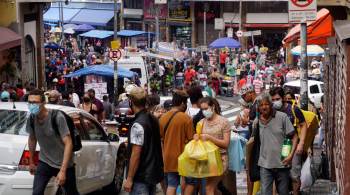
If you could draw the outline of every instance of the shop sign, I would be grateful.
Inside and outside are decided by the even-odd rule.
[[[95,97],[100,100],[104,99],[103,98],[103,95],[108,95],[107,92],[107,83],[105,82],[101,82],[99,83],[85,83],[84,86],[84,91],[86,92],[90,89],[94,89],[95,91]]]
[[[215,18],[214,29],[217,30],[223,30],[225,27],[224,19],[222,18]]]
[[[233,28],[228,28],[227,31],[227,37],[232,38],[233,38]]]
[[[154,0],[155,2],[155,4],[167,4],[167,0]]]
[[[175,1],[171,1],[167,4],[169,4],[169,18],[172,19],[190,19],[190,6],[189,2],[181,2]]]
[[[157,7],[159,9],[159,13],[158,15],[160,19],[164,19],[167,18],[168,14],[168,8],[167,4],[163,4],[155,5],[155,4],[154,0],[144,0],[144,10],[143,8],[144,14],[144,19],[154,19],[156,15],[157,11]]]

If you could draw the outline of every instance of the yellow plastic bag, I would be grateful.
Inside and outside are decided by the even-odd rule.
[[[260,190],[260,181],[256,181],[255,183],[254,181],[253,188],[253,195],[256,195]]]
[[[219,148],[216,145],[209,141],[196,140],[192,140],[186,145],[183,153],[179,156],[178,161],[178,169],[179,175],[184,176],[198,178],[202,178],[222,175],[224,171],[223,169],[223,165]],[[197,125],[197,133],[200,133],[201,127],[202,129],[203,124],[199,124],[200,126]],[[199,151],[193,151],[197,149]],[[194,156],[193,152],[196,153]]]

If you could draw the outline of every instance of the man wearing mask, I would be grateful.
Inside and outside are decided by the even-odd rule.
[[[259,136],[256,138],[260,140],[259,158],[258,163],[260,170],[261,194],[268,195],[272,195],[273,187],[273,182],[275,182],[278,194],[283,195],[289,195],[288,185],[289,186],[290,166],[296,147],[298,139],[297,134],[294,129],[293,126],[288,117],[284,112],[277,111],[273,108],[272,97],[268,94],[265,93],[258,97],[257,103],[258,107],[259,115],[254,121],[253,128],[253,136]],[[287,138],[292,140],[292,147],[282,150],[284,142]]]
[[[128,146],[128,154],[130,154],[129,159],[127,177],[124,187],[125,191],[131,194],[143,194],[156,195],[156,185],[163,179],[163,163],[160,136],[159,124],[157,119],[150,113],[146,110],[146,95],[145,90],[139,87],[135,87],[128,94],[130,107],[135,114],[135,120],[131,126],[129,138],[130,142]]]
[[[97,113],[98,119],[99,121],[103,121],[105,118],[104,114],[104,110],[103,103],[99,100],[96,98],[95,97],[95,90],[93,89],[89,89],[88,92],[89,95],[91,100],[91,103],[95,104],[97,108]]]
[[[160,131],[161,139],[163,143],[163,153],[164,171],[166,174],[166,180],[168,185],[167,190],[167,195],[175,195],[177,186],[180,184],[180,177],[178,173],[178,158],[184,150],[185,144],[189,142],[193,138],[194,132],[192,121],[191,117],[186,114],[187,106],[187,102],[188,96],[186,92],[182,90],[175,90],[173,96],[172,102],[173,106],[171,110],[164,114],[160,119]],[[185,193],[186,195],[186,188]]]
[[[34,175],[33,195],[43,195],[46,187],[49,181],[52,177],[56,177],[56,182],[63,187],[66,194],[73,195],[80,194],[77,192],[76,185],[75,170],[73,160],[73,146],[71,137],[65,118],[62,113],[58,112],[55,118],[52,115],[53,111],[45,108],[45,99],[44,94],[41,90],[35,89],[29,93],[28,102],[28,106],[31,116],[27,121],[26,130],[29,134],[28,141],[28,145],[30,153],[29,166],[29,170],[32,175]],[[39,161],[37,167],[35,167],[34,160],[37,142],[40,146]],[[57,131],[53,129],[51,120],[56,120],[58,134],[54,133]]]
[[[296,133],[299,126],[300,132],[298,135],[298,143],[295,154],[292,161],[291,175],[293,186],[293,194],[300,195],[300,188],[301,182],[300,180],[303,161],[303,156],[304,152],[304,145],[307,133],[307,125],[303,114],[301,110],[297,106],[293,106],[288,97],[288,96],[281,87],[277,87],[270,90],[270,94],[272,98],[274,108],[279,111],[286,113],[288,117],[293,125]],[[296,121],[295,116],[297,119]]]

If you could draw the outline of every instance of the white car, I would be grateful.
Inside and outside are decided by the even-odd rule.
[[[321,98],[324,94],[323,87],[324,87],[324,83],[320,81],[310,80],[308,80],[308,96],[310,100],[314,103],[317,108],[320,108],[321,102]],[[284,89],[287,89],[292,91],[298,98],[300,95],[300,80],[296,80],[294,81],[288,82],[284,84]]]
[[[118,194],[121,189],[123,180],[126,156],[126,143],[120,143],[118,136],[107,135],[102,127],[95,118],[88,113],[80,109],[56,105],[46,105],[47,108],[61,110],[68,114],[73,119],[74,123],[82,138],[82,149],[74,153],[74,158],[76,173],[77,187],[80,194],[85,194],[99,190],[104,190],[103,194]],[[34,176],[29,173],[28,168],[29,162],[28,135],[25,129],[27,119],[29,115],[27,103],[21,102],[16,103],[0,102],[0,195],[32,195],[33,182]],[[44,195],[52,195],[57,194],[57,187],[53,179],[49,183]],[[36,164],[40,149],[37,145]]]

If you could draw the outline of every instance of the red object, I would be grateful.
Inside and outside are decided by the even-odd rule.
[[[225,64],[227,56],[227,54],[223,52],[221,52],[220,55],[220,64]]]
[[[21,99],[24,95],[23,89],[21,89],[17,88],[16,93],[19,99]]]
[[[184,77],[185,75],[185,83],[188,84],[192,81],[192,78],[196,76],[196,74],[195,70],[191,69],[188,70],[188,68],[185,72]]]
[[[327,9],[322,9],[317,13],[317,17],[316,21],[310,22],[307,23],[307,34],[308,40],[307,44],[315,44],[320,45],[327,44],[327,38],[334,36],[333,21],[333,19],[330,13]],[[287,35],[283,40],[284,45],[285,44],[289,44],[293,42],[299,41],[300,37],[300,24],[292,28]]]
[[[238,88],[239,90],[245,85],[247,81],[246,78],[242,78],[238,83]]]
[[[30,160],[29,161],[30,157],[30,152],[28,150],[24,150],[21,157],[19,164],[19,168],[22,170],[29,170]],[[34,154],[34,165],[37,166],[39,161],[39,153],[37,150]]]
[[[220,83],[218,79],[213,79],[212,82],[212,87],[216,94],[220,93],[219,92],[219,89]]]

